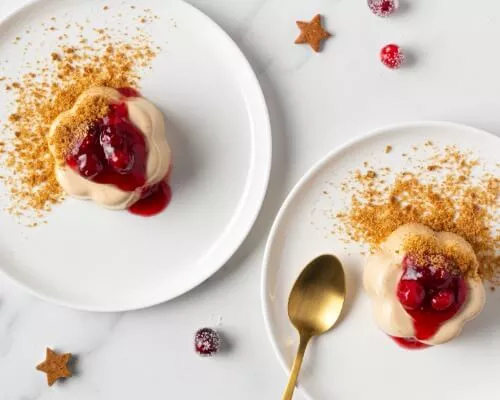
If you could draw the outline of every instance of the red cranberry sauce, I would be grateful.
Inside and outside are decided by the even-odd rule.
[[[141,96],[140,92],[133,88],[129,87],[125,87],[123,88],[116,89],[124,96],[127,97],[141,97]]]
[[[444,322],[450,319],[461,309],[467,298],[468,288],[464,278],[458,273],[453,272],[453,261],[443,256],[427,257],[428,261],[424,264],[420,263],[414,255],[408,254],[403,261],[403,274],[398,284],[397,293],[398,298],[405,310],[413,319],[415,331],[415,337],[417,341],[430,339]],[[406,347],[416,348],[408,345],[408,341],[412,342],[412,338],[399,338],[398,343],[406,342]],[[440,260],[438,265],[435,260]]]
[[[93,122],[86,136],[73,150],[66,160],[68,165],[85,178],[94,182],[104,184],[112,184],[124,191],[134,191],[146,185],[147,148],[143,133],[130,121],[126,104],[122,103],[110,104],[109,114]],[[158,213],[166,207],[171,197],[170,189],[165,181],[149,187],[143,188],[141,198],[138,202],[131,206],[130,211],[136,214],[150,216]],[[135,97],[140,96],[139,92],[132,88],[122,88],[118,91],[125,97]]]
[[[430,347],[430,346],[417,340],[412,338],[408,338],[394,337],[390,337],[400,346],[406,349],[412,350],[416,350],[423,349]]]
[[[155,185],[150,186],[144,189],[139,200],[129,207],[129,211],[134,214],[146,217],[156,215],[165,209],[168,205],[171,199],[172,195],[171,189],[165,179]]]
[[[132,191],[146,184],[146,167],[147,153],[146,144],[142,132],[129,120],[126,103],[110,104],[110,110],[108,115],[95,121],[90,127],[86,136],[67,158],[68,165],[74,169],[82,176],[97,183],[112,184],[125,191]]]

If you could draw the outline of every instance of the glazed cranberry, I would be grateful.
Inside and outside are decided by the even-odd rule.
[[[404,56],[399,46],[395,44],[388,44],[381,49],[380,54],[380,58],[383,64],[387,67],[391,69],[395,69],[399,68],[402,64],[404,60]]]
[[[95,153],[84,153],[77,156],[77,168],[81,175],[88,179],[91,179],[98,175],[103,169],[103,165]]]
[[[132,170],[134,163],[134,155],[124,150],[114,150],[110,157],[108,159],[109,163],[118,173],[122,174],[126,174]]]
[[[202,328],[196,332],[194,340],[195,350],[199,355],[204,356],[211,356],[215,354],[219,351],[220,345],[220,338],[218,333],[214,330],[210,328]]]
[[[78,149],[78,152],[81,153],[91,152],[94,151],[97,145],[97,139],[95,135],[91,133],[89,133],[82,141]]]
[[[432,298],[431,302],[432,308],[438,311],[442,311],[446,310],[452,306],[455,301],[455,295],[453,291],[449,289],[445,289],[447,290],[442,290],[435,294]]]
[[[414,280],[401,280],[399,283],[397,293],[399,299],[401,303],[405,308],[413,310],[421,307],[424,301],[426,293],[424,288],[418,281]]]
[[[442,268],[432,268],[432,267],[429,269],[430,273],[430,278],[432,282],[432,286],[436,289],[444,289],[448,288],[452,281],[452,275],[449,271]]]
[[[121,135],[117,134],[116,130],[111,128],[112,127],[108,127],[101,133],[100,138],[100,142],[104,149],[105,149],[106,146],[110,146],[116,148],[125,146],[124,145],[124,137]]]
[[[119,124],[126,120],[128,116],[128,111],[127,106],[123,103],[116,104],[110,105],[110,110],[109,114],[102,118],[103,124],[105,126],[114,126]]]

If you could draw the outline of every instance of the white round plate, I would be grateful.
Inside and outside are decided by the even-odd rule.
[[[469,323],[460,337],[449,344],[419,351],[410,351],[400,348],[375,327],[371,314],[370,305],[361,285],[362,261],[359,246],[353,244],[346,247],[332,233],[332,216],[348,202],[349,194],[335,188],[348,176],[349,171],[362,169],[365,160],[374,166],[390,166],[393,171],[412,169],[412,161],[403,161],[402,152],[408,152],[413,161],[430,151],[424,144],[428,139],[439,146],[452,145],[475,152],[490,171],[499,176],[498,152],[500,148],[500,138],[473,128],[450,123],[426,122],[400,125],[377,130],[364,137],[334,151],[312,168],[297,184],[284,203],[274,223],[268,240],[264,259],[262,282],[262,303],[268,334],[281,363],[288,373],[297,347],[298,337],[287,317],[287,297],[294,281],[307,262],[323,252],[337,254],[345,266],[348,294],[344,316],[333,330],[313,342],[306,355],[299,386],[308,399],[323,400],[360,400],[373,399],[396,400],[498,398],[500,394],[497,375],[500,368],[500,347],[498,297],[491,294],[484,311],[477,319]],[[393,151],[386,155],[384,150],[387,145],[393,145]],[[413,145],[419,146],[417,152],[412,150]]]
[[[75,308],[100,311],[130,310],[154,305],[176,297],[201,283],[221,267],[244,240],[256,217],[264,197],[270,171],[271,143],[268,113],[259,84],[246,59],[231,39],[209,18],[185,2],[174,0],[45,0],[35,2],[12,15],[0,25],[0,55],[2,69],[0,75],[14,76],[24,61],[50,56],[57,44],[57,34],[46,33],[41,23],[61,31],[66,24],[80,22],[90,28],[128,29],[133,36],[138,25],[145,30],[162,49],[141,81],[141,93],[160,107],[167,119],[168,139],[173,151],[172,200],[165,212],[151,218],[141,218],[128,213],[107,211],[89,202],[67,200],[48,216],[48,224],[32,229],[21,226],[9,215],[0,215],[0,269],[7,275],[40,297]],[[6,120],[9,97],[0,96],[0,120]],[[145,25],[139,22],[141,15],[155,15],[160,17]],[[22,48],[29,40],[33,44],[30,51],[23,54]],[[21,38],[19,44],[13,44],[17,35]]]

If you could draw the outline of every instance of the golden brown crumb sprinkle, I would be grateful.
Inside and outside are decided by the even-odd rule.
[[[452,147],[442,149],[436,150],[436,154],[422,161],[419,170],[413,173],[403,171],[394,175],[394,179],[387,181],[383,178],[388,176],[390,169],[386,168],[377,169],[375,178],[370,170],[365,174],[358,171],[341,185],[342,191],[352,193],[352,202],[351,207],[335,215],[341,223],[334,230],[347,235],[350,240],[367,243],[374,249],[394,230],[407,223],[421,223],[436,231],[447,231],[460,235],[472,245],[479,262],[479,274],[482,279],[487,280],[496,285],[500,284],[500,235],[496,229],[500,224],[499,206],[500,192],[500,176],[484,173],[477,178],[479,161],[471,156]],[[459,260],[460,268],[468,269],[468,261],[463,258]],[[427,142],[425,146],[433,146],[432,142]]]
[[[105,116],[109,110],[109,105],[106,98],[98,96],[90,96],[78,104],[78,113],[72,113],[65,118],[64,123],[59,124],[52,134],[49,144],[52,146],[52,152],[55,158],[56,163],[64,166],[66,158],[71,151],[86,135],[89,127],[92,122]]]
[[[386,154],[391,152],[392,151],[392,147],[391,145],[387,145],[385,149],[385,152]]]
[[[455,269],[459,270],[461,274],[467,277],[474,278],[478,278],[478,264],[476,258],[468,252],[464,252],[462,248],[455,243],[441,243],[434,237],[418,235],[412,235],[404,240],[403,249],[410,253],[416,258],[417,264],[423,265],[430,261],[434,265],[448,266]],[[443,260],[448,259],[454,261],[451,265]]]
[[[6,89],[14,91],[13,110],[5,127],[8,138],[6,146],[0,149],[0,163],[12,173],[4,178],[3,183],[8,187],[11,203],[7,210],[12,215],[38,218],[51,209],[52,205],[61,201],[65,196],[55,177],[55,160],[49,151],[47,137],[51,124],[59,114],[70,109],[80,94],[91,87],[102,86],[113,88],[130,87],[138,87],[140,68],[149,67],[152,60],[156,55],[148,35],[139,35],[126,43],[112,39],[106,29],[99,29],[97,41],[91,46],[84,39],[81,44],[69,46],[62,43],[54,50],[48,60],[39,60],[26,68],[32,69],[20,78],[10,79]],[[63,145],[65,134],[70,138],[65,142],[70,146],[81,134],[82,126],[90,119],[90,115],[99,116],[105,111],[101,104],[88,104],[85,112],[73,121],[75,131],[60,132],[53,138],[59,162],[68,147]]]

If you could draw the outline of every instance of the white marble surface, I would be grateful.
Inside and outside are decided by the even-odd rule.
[[[256,225],[242,247],[224,268],[200,287],[176,300],[147,310],[118,314],[97,314],[74,311],[43,302],[25,293],[4,278],[0,279],[0,400],[143,399],[278,399],[287,380],[273,353],[264,329],[260,306],[260,269],[263,248],[270,223],[286,193],[300,176],[319,158],[332,148],[373,127],[405,120],[442,119],[467,123],[499,134],[500,54],[497,43],[500,32],[500,3],[447,0],[404,0],[400,14],[385,20],[370,15],[364,0],[191,0],[193,4],[203,10],[231,34],[249,58],[261,81],[272,119],[274,151],[273,171],[268,196]],[[43,375],[33,368],[43,358],[46,345],[78,354],[77,377],[48,389]],[[326,26],[334,35],[321,54],[315,55],[307,48],[292,45],[296,34],[295,19],[308,19],[319,11],[326,16]],[[230,344],[226,352],[214,359],[199,359],[192,350],[192,333],[199,327],[217,323]],[[399,71],[388,71],[379,62],[377,57],[380,46],[393,41],[405,47],[411,55],[410,66]],[[0,0],[0,19],[27,1],[23,0]]]

